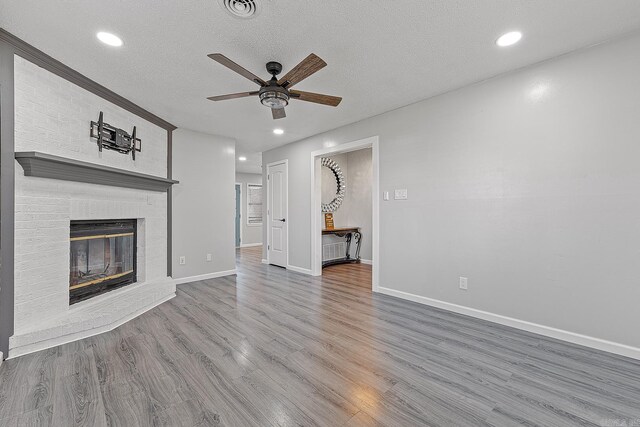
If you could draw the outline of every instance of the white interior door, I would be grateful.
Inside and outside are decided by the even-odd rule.
[[[287,233],[288,229],[286,221],[287,221],[288,202],[287,197],[287,166],[286,162],[269,165],[267,170],[268,186],[268,261],[271,264],[287,268],[287,254],[288,238]]]

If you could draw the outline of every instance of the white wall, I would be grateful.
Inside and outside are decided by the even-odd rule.
[[[264,164],[289,158],[289,263],[304,268],[311,268],[309,223],[310,151],[378,135],[380,142],[380,191],[408,188],[408,201],[380,201],[380,286],[415,296],[429,298],[629,346],[639,355],[640,335],[634,326],[640,324],[640,285],[636,268],[640,255],[640,66],[640,35],[571,54],[263,153]],[[469,278],[469,291],[458,290],[459,275]]]
[[[236,173],[236,183],[241,183],[241,217],[242,239],[241,246],[253,245],[262,243],[262,225],[248,225],[247,222],[248,217],[247,212],[247,184],[257,184],[262,185],[262,174]],[[266,188],[263,187],[263,199],[266,195]],[[263,208],[266,209],[266,208],[263,202]]]
[[[341,168],[345,177],[347,186],[345,198],[340,208],[334,214],[334,223],[336,227],[359,226],[362,236],[362,242],[360,255],[363,260],[372,260],[372,150],[369,148],[336,155],[327,156],[335,161]],[[328,203],[336,196],[336,181],[332,171],[328,168],[322,166],[322,203]],[[323,236],[323,241],[345,240],[342,238],[336,238],[330,235]],[[355,255],[355,245],[351,246],[351,255]]]
[[[235,196],[234,186],[235,178],[235,140],[196,132],[184,129],[177,129],[173,135],[173,178],[181,182],[173,188],[172,224],[173,254],[172,270],[173,276],[180,283],[204,276],[209,276],[232,273],[235,268],[235,240],[234,236]],[[186,256],[186,265],[180,265],[179,261],[180,256]],[[207,254],[212,254],[212,261],[206,261]]]

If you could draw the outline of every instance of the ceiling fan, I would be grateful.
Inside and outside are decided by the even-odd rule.
[[[271,80],[265,81],[221,54],[217,53],[208,55],[208,57],[261,86],[260,90],[210,97],[206,99],[217,101],[254,96],[258,96],[262,104],[271,108],[273,119],[280,119],[286,117],[285,108],[291,99],[294,99],[337,107],[343,98],[332,96],[289,89],[293,86],[328,65],[323,60],[314,54],[311,54],[281,78],[277,80],[276,76],[281,73],[283,67],[280,63],[272,61],[266,64],[266,71],[272,75]]]

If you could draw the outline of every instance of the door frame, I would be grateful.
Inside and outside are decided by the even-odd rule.
[[[234,194],[235,192],[235,185],[239,185],[240,189],[239,193],[240,203],[240,225],[239,229],[240,239],[240,246],[235,247],[237,248],[242,248],[243,234],[242,219],[243,221],[242,212],[242,198],[243,190],[242,185],[244,185],[240,182],[235,182],[234,187]],[[235,225],[235,217],[234,219],[234,227]],[[234,232],[235,234],[235,229]]]
[[[286,218],[285,225],[287,238],[286,239],[287,248],[286,251],[286,264],[285,268],[289,269],[289,194],[288,179],[289,175],[288,170],[288,159],[284,159],[266,164],[267,186],[267,223],[265,224],[267,228],[267,252],[266,256],[267,264],[271,264],[270,259],[271,231],[270,223],[271,219],[270,180],[270,168],[277,165],[284,164],[286,173],[285,187],[286,199],[286,208],[285,206]]]
[[[375,136],[322,149],[311,152],[310,159],[311,178],[310,199],[311,225],[311,272],[313,276],[322,276],[322,235],[321,188],[321,172],[320,157],[330,154],[340,154],[367,148],[372,148],[372,292],[378,292],[379,286],[379,234],[380,230],[379,213],[380,207],[379,174],[379,137]]]

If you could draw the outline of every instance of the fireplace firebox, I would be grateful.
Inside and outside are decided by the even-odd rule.
[[[136,252],[137,242],[136,238],[137,220],[107,220],[71,221],[70,236],[70,275],[69,285],[70,305],[127,285],[136,282]]]

